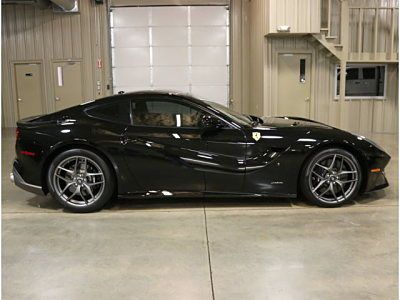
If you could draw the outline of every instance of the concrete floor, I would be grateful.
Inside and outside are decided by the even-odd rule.
[[[297,201],[273,200],[208,200],[194,199],[134,201],[119,199],[100,212],[93,214],[72,214],[63,211],[59,205],[49,198],[38,197],[23,191],[10,184],[8,176],[14,154],[14,132],[4,129],[2,141],[2,231],[3,237],[2,268],[2,299],[230,299],[398,299],[398,154],[397,136],[384,134],[370,136],[388,151],[393,158],[386,171],[391,186],[387,189],[359,197],[355,203],[336,209],[321,209]]]

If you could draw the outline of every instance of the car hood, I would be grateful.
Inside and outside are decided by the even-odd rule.
[[[317,128],[334,129],[331,126],[315,121],[303,118],[295,117],[262,117],[263,122],[262,124],[258,124],[257,127],[262,128],[299,128],[297,127],[306,128]]]

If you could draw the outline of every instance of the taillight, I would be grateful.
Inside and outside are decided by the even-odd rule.
[[[20,133],[21,135],[19,128],[17,128],[16,131],[16,139],[18,140],[20,137]]]

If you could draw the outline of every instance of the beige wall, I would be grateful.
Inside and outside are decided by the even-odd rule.
[[[107,36],[106,9],[105,5],[93,6],[91,1],[84,0],[79,3],[80,13],[72,14],[53,13],[50,9],[41,10],[32,5],[2,5],[2,104],[3,122],[5,126],[14,126],[17,118],[14,73],[13,63],[34,61],[41,62],[43,67],[45,104],[44,113],[55,111],[52,72],[52,62],[56,60],[78,60],[82,62],[83,90],[84,100],[98,98],[108,93],[106,87],[109,82],[108,67],[108,47]],[[97,69],[97,59],[103,59],[103,68]],[[97,81],[100,81],[100,90],[97,90]]]
[[[248,76],[249,84],[249,89],[250,89],[248,102],[249,104],[249,113],[258,115],[262,114],[264,107],[264,102],[263,98],[265,85],[264,84],[264,65],[263,61],[264,53],[264,39],[266,23],[266,1],[262,0],[253,0],[249,2],[248,10],[249,8],[249,78]]]
[[[317,43],[304,37],[274,37],[266,39],[265,48],[268,50],[266,54],[266,67],[265,80],[270,83],[271,88],[267,92],[264,98],[265,107],[264,112],[265,115],[275,115],[277,111],[277,56],[280,51],[305,52],[310,52],[313,54],[312,69],[312,93],[311,118],[335,126],[354,132],[369,132],[371,131],[392,133],[397,131],[398,125],[398,88],[397,84],[398,68],[396,64],[387,64],[387,96],[385,100],[375,99],[358,99],[346,100],[342,105],[342,113],[339,109],[339,102],[334,99],[335,66],[339,62],[331,56],[327,56],[327,51],[319,46]],[[343,115],[343,124],[339,123],[341,112]]]
[[[266,12],[266,34],[273,33],[277,33],[277,26],[284,25],[290,26],[290,33],[318,33],[320,30],[320,0],[268,0],[264,0],[263,5]]]
[[[80,0],[80,12],[75,14],[57,14],[48,9],[41,10],[32,5],[2,5],[2,126],[13,127],[17,119],[15,87],[13,68],[13,62],[40,61],[44,68],[44,86],[45,102],[44,113],[54,112],[54,94],[51,69],[52,60],[81,60],[83,65],[82,73],[84,85],[84,100],[96,99],[111,93],[106,87],[112,83],[110,66],[109,41],[108,4],[119,5],[152,5],[175,4],[184,5],[204,3],[204,1],[196,0],[167,0],[142,1],[136,0],[118,0],[108,1],[103,5],[93,5],[93,1],[85,0]],[[230,76],[231,82],[230,91],[231,107],[238,111],[248,112],[249,86],[249,50],[248,43],[249,35],[248,0],[231,0],[231,57],[232,55]],[[219,5],[229,3],[229,0],[212,0],[206,3]],[[97,69],[97,59],[101,59],[103,64],[101,69]],[[100,81],[100,91],[97,90],[97,81]]]
[[[249,72],[250,68],[249,63],[249,15],[249,2],[246,0],[233,0],[231,3],[231,34],[230,38],[231,42],[231,61],[230,84],[230,96],[231,102],[230,107],[237,111],[247,113],[249,112],[249,92],[250,94],[249,85]]]
[[[250,71],[250,88],[249,111],[254,114],[277,115],[277,56],[280,51],[313,53],[312,76],[312,91],[311,118],[354,132],[368,132],[372,131],[392,133],[398,131],[398,63],[387,64],[387,96],[385,100],[377,99],[359,99],[347,100],[342,103],[334,99],[335,65],[339,63],[328,51],[309,35],[273,35],[261,36],[260,29],[264,26],[263,21],[269,17],[265,15],[264,1],[258,0],[252,0],[249,5],[250,31],[249,49]],[[389,36],[386,34],[379,37],[380,43],[387,45]],[[378,4],[387,6],[398,3],[397,2],[380,0]],[[365,32],[365,39],[371,39],[373,32]],[[360,5],[358,1],[350,1],[349,5]],[[338,20],[333,19],[331,24],[338,24]],[[384,22],[387,18],[383,16],[379,22]],[[339,34],[339,28],[331,29]],[[335,12],[334,16],[338,16],[338,12]]]
[[[265,36],[268,20],[267,9],[269,2],[265,0],[231,0],[231,60],[230,89],[231,107],[238,111],[260,115],[276,114],[277,88],[276,77],[277,67],[276,56],[279,51],[308,51],[313,54],[312,117],[320,121],[354,131],[363,131],[392,132],[396,131],[398,122],[397,109],[398,105],[397,84],[398,68],[394,63],[388,66],[387,100],[368,99],[345,101],[341,113],[339,109],[339,103],[333,99],[334,71],[335,61],[318,43],[312,42],[309,35],[294,35],[290,37]],[[2,5],[2,92],[3,126],[13,126],[16,120],[15,111],[15,88],[13,80],[12,63],[16,61],[24,61],[37,60],[43,62],[45,77],[45,95],[46,105],[45,112],[54,111],[54,95],[50,68],[52,60],[73,59],[81,60],[83,64],[84,88],[84,99],[98,98],[111,93],[106,88],[107,84],[111,84],[107,13],[107,5],[93,6],[91,1],[80,0],[80,14],[54,14],[49,10],[40,10],[31,5]],[[97,68],[96,62],[99,57],[103,62],[102,70]],[[397,4],[392,0],[387,0],[386,5]],[[349,5],[358,5],[357,0],[352,0]],[[97,80],[99,80],[101,89],[97,91]],[[342,113],[343,124],[339,124]],[[185,4],[185,0],[180,0],[181,4]],[[152,0],[153,5],[158,4]]]

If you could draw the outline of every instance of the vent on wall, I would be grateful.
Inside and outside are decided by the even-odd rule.
[[[74,13],[79,12],[78,1],[79,0],[51,0],[53,9],[53,12],[60,13]]]
[[[34,4],[38,1],[32,0],[2,0],[1,3],[4,4]]]
[[[40,8],[43,9],[50,8],[48,7],[52,6],[54,12],[70,13],[74,13],[79,12],[78,4],[78,0],[2,0],[2,4],[28,4],[35,5]]]

